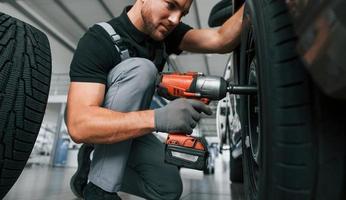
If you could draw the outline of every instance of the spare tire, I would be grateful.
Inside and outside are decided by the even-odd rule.
[[[296,51],[297,38],[287,6],[283,0],[247,0],[244,12],[244,24],[241,37],[240,62],[240,85],[256,85],[258,89],[257,95],[241,97],[240,114],[242,126],[243,156],[244,188],[247,200],[271,200],[286,199],[295,200],[318,199],[333,199],[338,200],[345,199],[345,130],[346,119],[344,115],[346,106],[345,102],[335,100],[324,96],[312,81],[304,66],[299,55]]]
[[[37,29],[19,20],[0,12],[0,199],[2,199],[16,181],[23,169],[31,152],[41,125],[46,107],[50,85],[51,71],[51,56],[49,43],[46,35]]]

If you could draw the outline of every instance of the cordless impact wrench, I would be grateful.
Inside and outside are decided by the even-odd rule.
[[[157,92],[161,96],[169,100],[173,100],[177,98],[182,98],[195,99],[203,102],[208,105],[211,100],[220,100],[224,98],[228,92],[235,94],[243,94],[248,95],[257,93],[256,87],[248,86],[240,86],[230,85],[224,78],[215,76],[205,76],[204,74],[196,72],[188,72],[186,73],[163,73],[159,76]],[[194,137],[185,133],[169,133],[166,143],[165,152],[165,162],[171,164],[181,167],[191,168],[193,169],[202,170],[207,166],[208,150],[206,141],[201,137]]]

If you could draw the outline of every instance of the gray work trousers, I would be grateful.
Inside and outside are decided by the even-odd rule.
[[[157,139],[153,134],[148,134],[141,137],[113,144],[103,144],[95,145],[89,176],[89,181],[106,191],[111,192],[116,192],[121,191],[136,195],[148,199],[166,200],[173,199],[179,199],[182,192],[182,182],[177,167],[170,165],[164,163],[164,144]],[[149,60],[142,58],[130,58],[120,63],[113,68],[109,74],[107,82],[107,90],[104,102],[104,107],[121,112],[126,112],[144,110],[149,108],[155,88],[155,83],[157,74],[157,70],[154,64]]]

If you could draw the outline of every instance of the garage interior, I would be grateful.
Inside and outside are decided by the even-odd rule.
[[[5,13],[37,27],[47,34],[51,46],[52,58],[52,73],[51,84],[46,111],[38,137],[25,169],[16,183],[5,197],[6,200],[19,200],[30,199],[34,200],[45,199],[77,199],[70,190],[69,183],[70,179],[77,167],[77,155],[80,144],[75,144],[70,138],[63,120],[69,82],[69,68],[71,60],[79,39],[89,27],[96,23],[108,20],[121,14],[124,7],[133,3],[135,1],[119,0],[115,1],[111,0],[49,0],[23,0],[7,1],[0,1],[0,10]],[[182,199],[243,199],[242,184],[230,184],[229,179],[225,179],[224,176],[229,176],[229,153],[226,149],[223,154],[219,154],[216,159],[215,174],[205,175],[200,171],[188,169],[181,170],[184,187]],[[196,71],[211,75],[223,76],[230,54],[194,54],[185,52],[179,56],[171,56],[169,66],[163,71]],[[184,22],[196,28],[208,27],[208,14],[217,0],[210,1],[194,1],[189,14],[183,18]],[[198,128],[213,141],[217,141],[216,125],[215,120],[216,103],[211,104],[215,113],[212,117],[203,119]],[[121,193],[122,199],[135,200],[142,199],[132,195]]]
[[[135,0],[0,0],[0,11],[34,26],[44,32],[49,40],[52,58],[52,67],[51,82],[46,110],[37,139],[26,165],[18,180],[4,198],[4,200],[41,200],[45,199],[54,200],[60,199],[69,200],[79,199],[72,192],[70,188],[70,179],[77,168],[77,155],[81,144],[74,143],[68,133],[64,120],[68,89],[70,81],[69,74],[71,60],[79,40],[88,29],[96,23],[106,21],[119,15],[127,5],[133,4]],[[220,122],[222,113],[222,102],[214,101],[209,104],[213,111],[213,115],[203,117],[193,133],[198,136],[203,136],[207,139],[210,149],[213,153],[213,170],[205,172],[181,167],[180,172],[183,182],[183,189],[182,200],[247,200],[243,183],[231,182],[230,177],[230,159],[232,155],[229,142],[232,138],[220,142],[220,131],[224,131],[225,125]],[[232,53],[222,54],[199,54],[184,52],[179,56],[171,55],[164,68],[163,72],[185,72],[190,71],[201,72],[206,75],[211,75],[223,77],[228,80],[232,79],[234,71],[230,70],[234,63]],[[327,170],[341,172],[330,175],[334,177],[340,176],[336,188],[344,193],[337,197],[345,196],[345,189],[341,190],[346,185],[345,142],[346,123],[339,123],[340,127],[334,129],[338,132],[336,137],[328,138],[321,134],[321,139],[330,140],[339,154],[335,157],[344,159],[336,167],[322,166]],[[195,28],[209,28],[208,18],[212,8],[220,0],[194,0],[191,6],[189,14],[182,19],[183,22]],[[144,198],[120,192],[119,196],[124,200],[140,200]],[[343,111],[333,107],[325,113],[332,114]],[[338,115],[334,119],[339,122],[346,122],[345,116]],[[233,107],[239,97],[234,95],[229,97]],[[334,159],[322,154],[321,161],[327,162]],[[319,182],[315,184],[320,188],[329,188],[328,184]],[[154,99],[160,107],[168,102]],[[335,150],[330,146],[326,145],[325,150],[329,153]],[[239,130],[241,125],[233,124],[232,131]],[[322,196],[315,195],[310,199],[326,199]],[[344,106],[344,102],[336,101],[335,105],[340,105]],[[306,190],[302,189],[297,192],[304,195]],[[233,116],[238,115],[235,110],[231,111]],[[332,122],[325,127],[333,127]],[[292,143],[290,147],[300,145]],[[346,55],[344,49],[340,54]],[[292,108],[291,104],[284,108]],[[301,167],[297,164],[294,169]],[[293,184],[300,185],[293,180]],[[310,146],[310,143],[301,146]],[[325,180],[336,180],[326,178]],[[344,38],[340,43],[345,42]],[[334,104],[332,100],[330,104]]]

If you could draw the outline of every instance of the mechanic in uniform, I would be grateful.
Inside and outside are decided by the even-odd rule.
[[[179,99],[172,101],[162,108],[151,110],[149,108],[155,89],[156,76],[162,69],[169,54],[180,54],[183,50],[200,53],[225,53],[230,52],[238,45],[240,36],[243,11],[243,7],[238,11],[218,29],[194,29],[180,21],[188,12],[193,0],[137,0],[133,6],[126,7],[120,16],[111,20],[106,23],[96,24],[89,29],[80,40],[71,64],[70,74],[71,82],[68,93],[66,122],[70,136],[77,143],[93,144],[94,148],[93,157],[90,164],[90,151],[84,155],[79,156],[79,165],[71,186],[75,194],[88,200],[107,199],[120,199],[116,192],[121,191],[140,196],[146,199],[158,199],[162,200],[179,199],[182,192],[182,182],[177,166],[164,164],[164,144],[153,135],[152,131],[169,132],[184,132],[191,133],[202,113],[211,114],[210,108],[202,103],[194,100]]]

